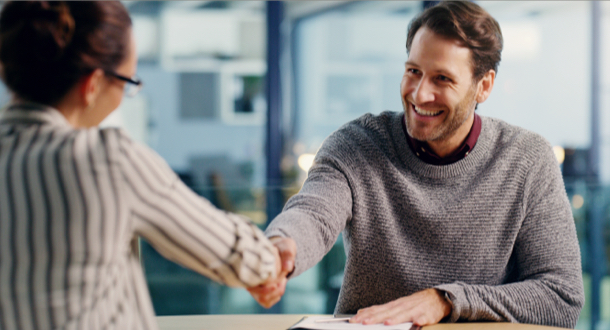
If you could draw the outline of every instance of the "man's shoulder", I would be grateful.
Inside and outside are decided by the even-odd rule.
[[[356,144],[361,146],[366,141],[373,144],[383,143],[390,139],[397,123],[401,120],[402,113],[389,111],[385,111],[378,114],[367,113],[343,125],[334,132],[326,139],[325,144],[333,144],[338,143],[343,144]]]
[[[389,145],[394,145],[393,140],[397,130],[397,126],[399,127],[402,114],[398,112],[385,111],[379,114],[374,114],[368,113],[345,124],[339,128],[327,137],[318,152],[318,156],[324,156],[355,159],[361,157],[367,158],[374,154],[373,150],[380,151],[385,154]]]
[[[498,150],[519,152],[523,155],[538,155],[546,150],[550,150],[551,146],[548,140],[541,135],[537,133],[515,125],[508,123],[500,119],[491,117],[481,116],[482,124],[486,133],[486,136],[491,139],[494,149]]]
[[[389,133],[393,128],[397,121],[399,121],[402,116],[401,112],[384,111],[378,114],[367,113],[345,124],[338,129],[335,133],[346,135],[360,135],[383,134]]]

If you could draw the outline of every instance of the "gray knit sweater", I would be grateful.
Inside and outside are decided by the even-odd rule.
[[[294,277],[319,262],[343,231],[347,260],[344,279],[336,309],[340,313],[354,313],[360,308],[385,303],[427,288],[435,287],[448,293],[454,307],[449,322],[484,320],[519,322],[574,328],[584,301],[580,254],[571,210],[557,162],[548,142],[538,135],[496,119],[482,117],[482,131],[475,147],[467,157],[453,164],[441,166],[429,165],[418,159],[408,146],[401,124],[402,113],[385,112],[377,116],[367,114],[345,125],[327,138],[318,152],[301,191],[288,201],[283,211],[268,227],[266,236],[291,236],[298,244]]]

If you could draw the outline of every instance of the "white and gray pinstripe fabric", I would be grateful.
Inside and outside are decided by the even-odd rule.
[[[165,256],[217,281],[231,286],[244,287],[256,285],[275,273],[275,261],[271,245],[258,228],[238,216],[219,210],[185,186],[162,159],[152,150],[131,140],[120,129],[73,129],[58,110],[33,104],[14,104],[0,116],[0,329],[156,329],[154,314],[142,270],[137,259],[130,250],[129,243],[134,235],[141,235]]]

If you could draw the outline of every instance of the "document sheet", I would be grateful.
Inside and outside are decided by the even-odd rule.
[[[359,330],[357,329],[366,330],[411,330],[413,325],[411,322],[394,325],[389,325],[387,326],[382,324],[366,325],[354,323],[350,323],[346,321],[333,322],[334,318],[331,316],[310,316],[304,318],[293,326],[289,328],[289,330],[296,329],[329,330]]]

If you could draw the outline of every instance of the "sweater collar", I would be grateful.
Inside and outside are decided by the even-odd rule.
[[[475,146],[481,131],[481,120],[479,115],[475,113],[474,116],[474,121],[470,131],[465,140],[452,154],[442,158],[437,155],[429,146],[426,142],[417,140],[413,138],[408,134],[405,121],[406,119],[404,113],[402,121],[403,129],[408,145],[415,154],[426,163],[434,165],[445,165],[454,163],[466,157]]]
[[[437,179],[450,178],[463,175],[471,174],[483,163],[484,159],[488,157],[491,141],[493,137],[490,127],[491,123],[487,117],[481,116],[481,131],[476,144],[470,152],[468,156],[451,164],[443,165],[433,165],[427,163],[418,158],[409,146],[405,137],[402,125],[402,113],[395,113],[392,124],[392,136],[397,150],[396,151],[400,158],[401,162],[407,166],[414,173],[427,177]]]

